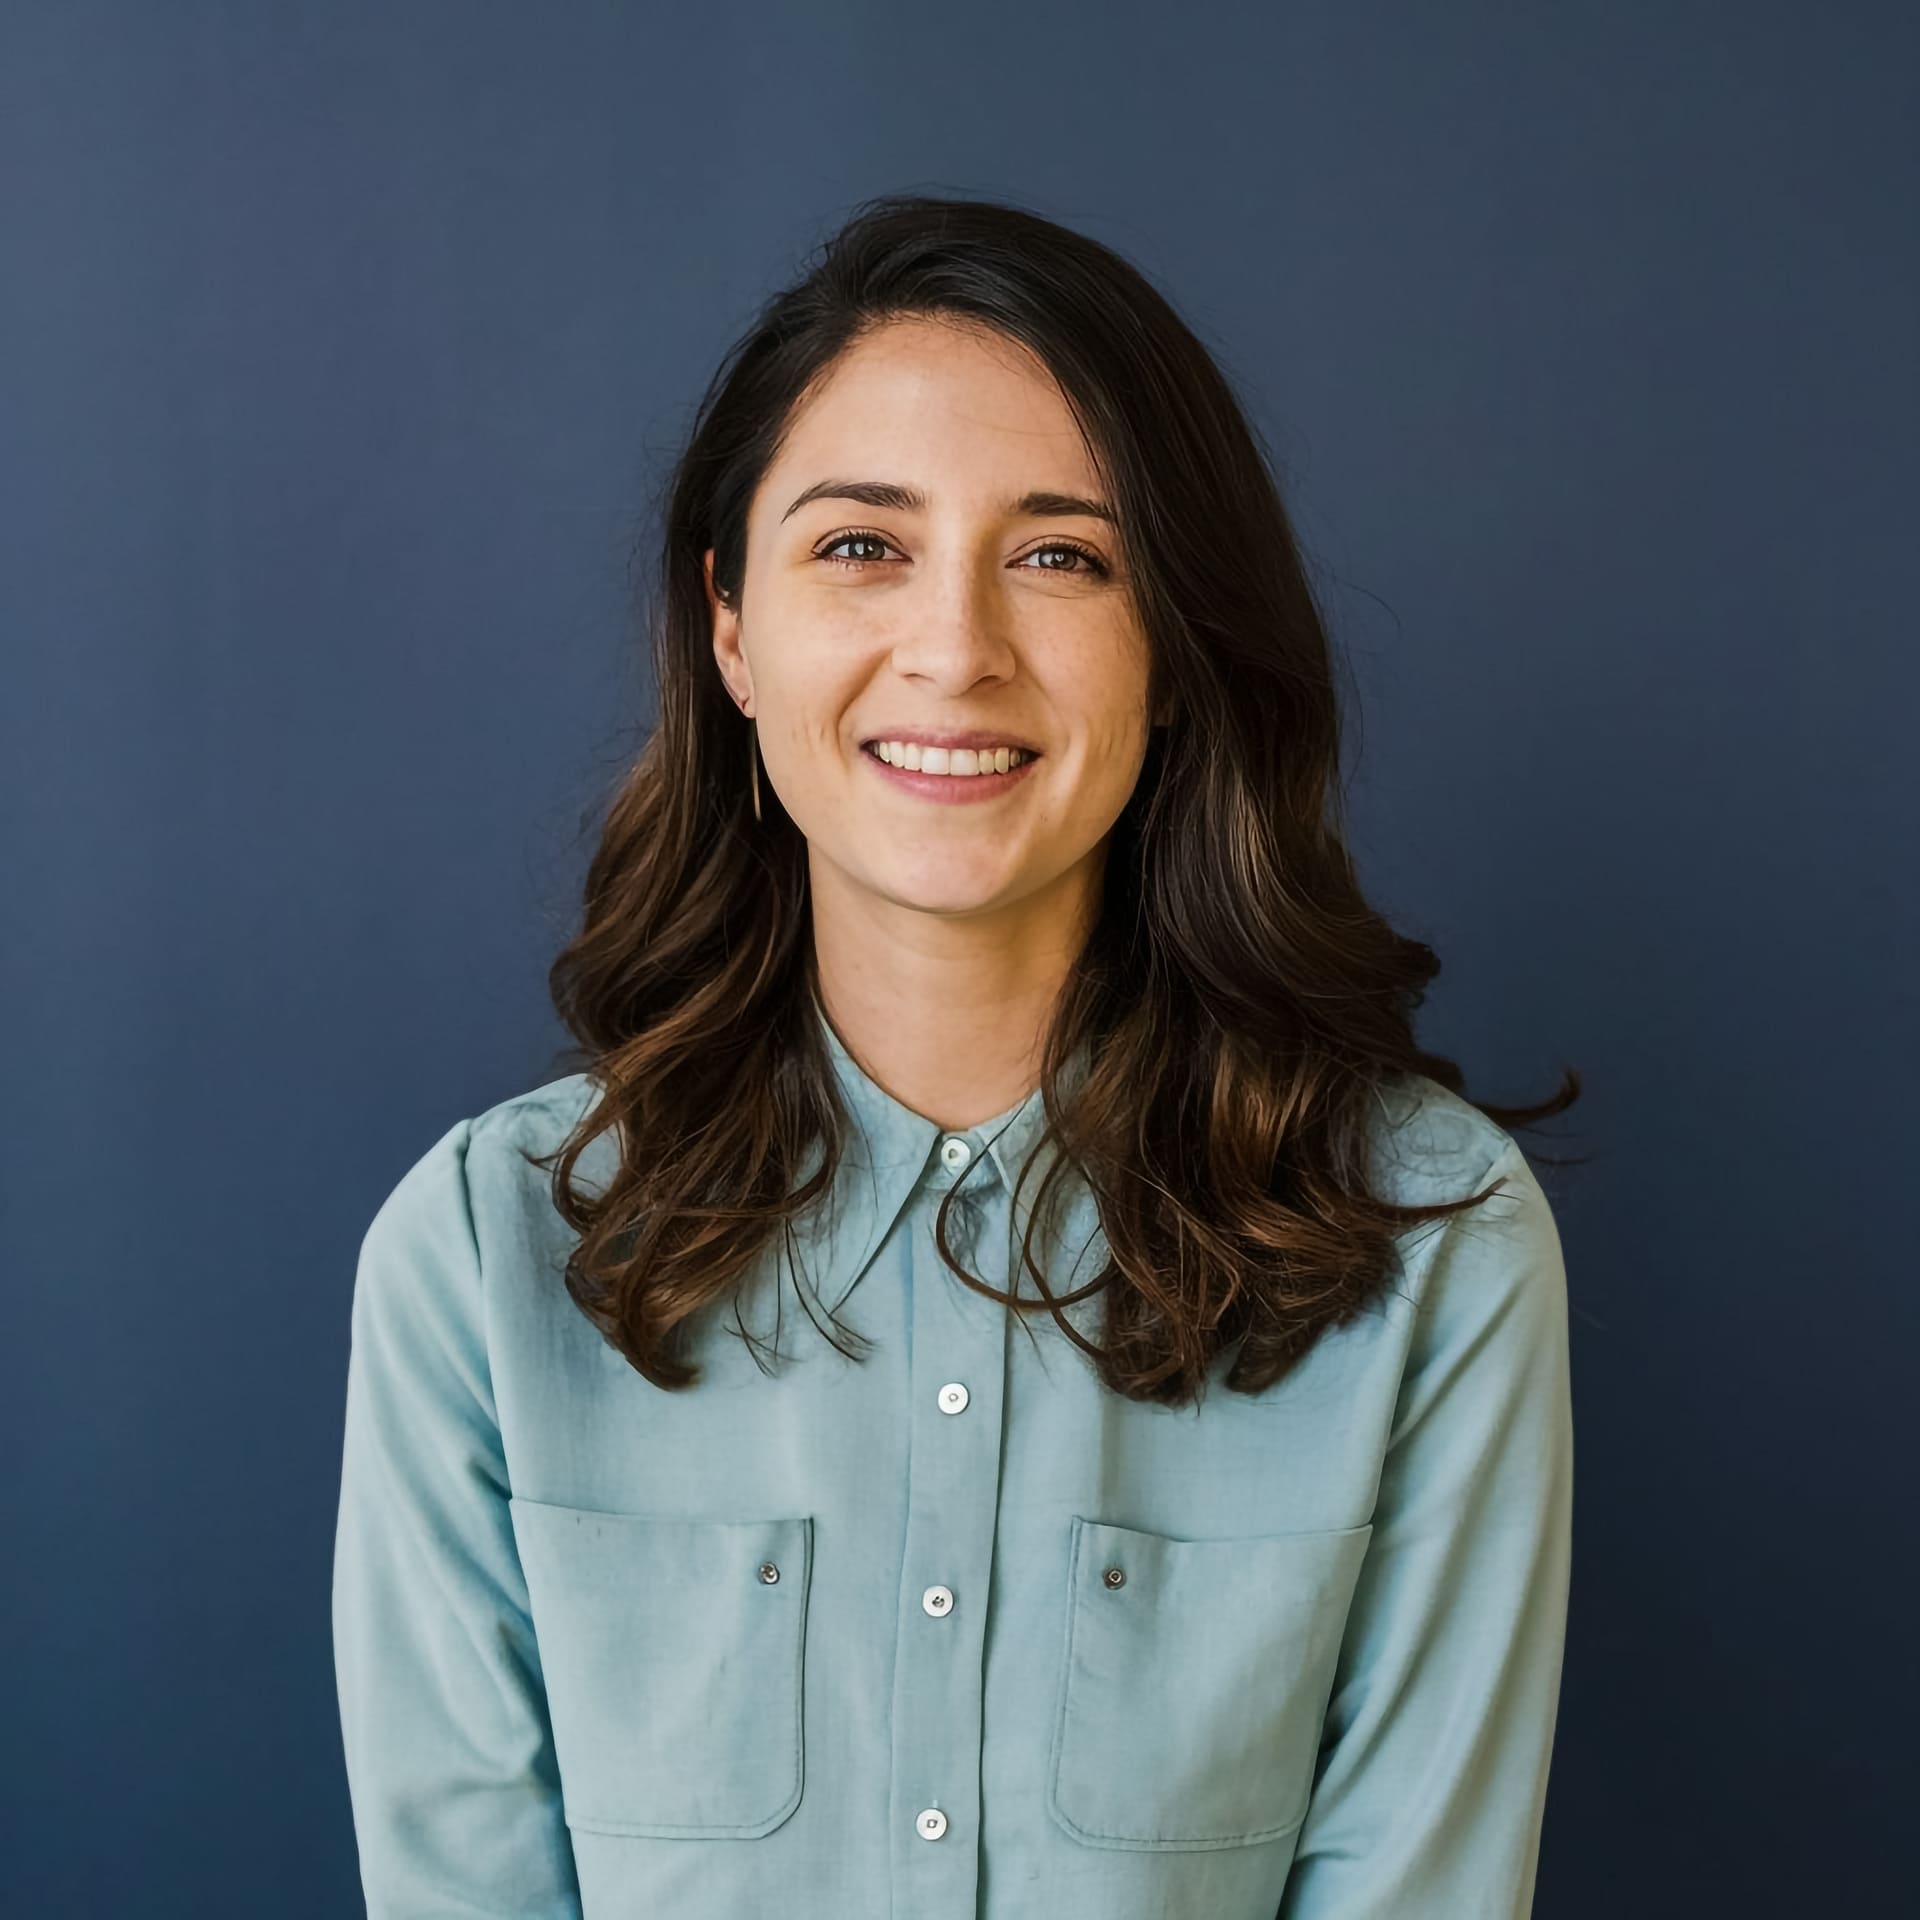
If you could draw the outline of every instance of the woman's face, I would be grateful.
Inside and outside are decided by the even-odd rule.
[[[930,915],[980,916],[1052,893],[1066,909],[1097,888],[1107,834],[1136,784],[1148,739],[1148,652],[1114,525],[1097,513],[1101,489],[1066,402],[1043,367],[1016,343],[942,322],[898,320],[849,349],[801,411],[750,505],[744,590],[737,614],[714,603],[714,653],[729,689],[758,725],[762,773],[807,839],[816,903],[854,891]],[[1018,778],[890,773],[868,743],[973,729],[1038,751]]]

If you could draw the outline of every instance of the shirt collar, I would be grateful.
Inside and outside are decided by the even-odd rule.
[[[843,1099],[855,1123],[855,1136],[847,1144],[847,1159],[879,1176],[896,1208],[931,1165],[942,1178],[950,1178],[936,1155],[939,1144],[951,1135],[964,1140],[976,1156],[984,1154],[1010,1195],[1017,1189],[1022,1168],[1045,1129],[1044,1103],[1038,1086],[1006,1110],[969,1128],[947,1129],[899,1101],[864,1071],[816,1004],[815,1011]],[[1046,1166],[1037,1162],[1020,1197],[1023,1210],[1032,1205]],[[983,1175],[974,1172],[968,1179],[976,1184]],[[1047,1159],[1057,1150],[1049,1143]]]
[[[962,1191],[980,1192],[996,1176],[1013,1199],[1009,1211],[1006,1275],[1015,1292],[1028,1292],[1017,1252],[1034,1223],[1041,1190],[1061,1150],[1056,1142],[1039,1143],[1045,1129],[1044,1102],[1037,1087],[1014,1106],[975,1127],[949,1131],[900,1102],[864,1073],[815,1002],[814,1011],[853,1130],[843,1147],[844,1174],[823,1208],[811,1209],[796,1226],[813,1287],[831,1283],[841,1300],[853,1289],[917,1190],[968,1182]],[[1056,1181],[1056,1200],[1065,1202],[1063,1253],[1057,1257],[1043,1232],[1037,1256],[1051,1276],[1068,1266],[1067,1288],[1080,1283],[1080,1264],[1092,1251],[1098,1271],[1101,1235],[1096,1204],[1087,1186],[1063,1173]],[[950,1173],[937,1150],[950,1131],[958,1134],[986,1164]],[[1090,1066],[1092,1048],[1084,1042],[1067,1064],[1063,1090],[1077,1085]],[[1089,1330],[1099,1302],[1091,1297],[1062,1310]],[[817,1142],[806,1171],[817,1169]]]

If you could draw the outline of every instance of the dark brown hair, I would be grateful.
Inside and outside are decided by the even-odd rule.
[[[1150,650],[1149,712],[1171,701],[1109,843],[1099,914],[1057,1005],[1039,1073],[1049,1140],[1060,1148],[1040,1192],[1077,1170],[1094,1192],[1112,1261],[1087,1288],[1056,1298],[1024,1245],[1042,1297],[1015,1300],[968,1272],[946,1243],[950,1188],[935,1226],[943,1259],[969,1286],[1022,1311],[1048,1309],[1118,1394],[1176,1404],[1199,1396],[1215,1355],[1239,1341],[1225,1384],[1258,1393],[1393,1281],[1397,1233],[1488,1198],[1396,1207],[1366,1189],[1366,1138],[1379,1087],[1415,1073],[1465,1097],[1459,1067],[1415,1043],[1412,1018],[1440,964],[1431,947],[1395,931],[1363,898],[1344,837],[1334,653],[1276,482],[1225,374],[1141,272],[1103,245],[1020,207],[985,201],[892,194],[861,205],[796,283],[770,300],[716,370],[667,486],[655,590],[647,607],[659,720],[613,798],[586,879],[583,924],[552,965],[549,986],[600,1097],[540,1167],[552,1169],[555,1204],[580,1237],[565,1270],[569,1295],[645,1379],[671,1389],[697,1382],[682,1325],[742,1279],[768,1242],[832,1186],[847,1122],[815,1011],[805,838],[763,780],[764,824],[751,811],[750,733],[717,670],[701,557],[712,546],[716,591],[738,600],[750,502],[799,408],[848,347],[887,321],[912,315],[991,330],[1029,347],[1059,383],[1109,493]],[[611,1128],[621,1148],[613,1179],[594,1196],[573,1189],[579,1153]],[[1530,1108],[1471,1103],[1499,1125],[1530,1126],[1572,1105],[1581,1082],[1569,1068],[1555,1097]],[[1087,1341],[1059,1306],[1104,1290],[1103,1339]],[[811,1179],[795,1180],[814,1145],[824,1154]],[[1085,1044],[1085,1078],[1062,1075]]]

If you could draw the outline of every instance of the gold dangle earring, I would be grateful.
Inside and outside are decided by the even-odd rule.
[[[754,817],[757,823],[763,822],[758,774],[759,752],[757,741],[757,718],[749,715],[750,737],[750,766]]]

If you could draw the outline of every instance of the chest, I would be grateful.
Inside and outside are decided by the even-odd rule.
[[[880,1833],[911,1832],[922,1812],[1003,1838],[1002,1857],[1196,1855],[1282,1843],[1302,1818],[1398,1385],[1400,1330],[1388,1313],[1325,1340],[1289,1380],[1261,1397],[1214,1387],[1199,1407],[1167,1408],[1113,1395],[1071,1337],[1047,1315],[1019,1319],[946,1268],[924,1217],[904,1216],[884,1232],[859,1224],[803,1247],[799,1275],[773,1257],[739,1304],[700,1323],[700,1384],[680,1394],[653,1389],[564,1300],[524,1298],[497,1320],[496,1388],[514,1488],[513,1518],[538,1633],[571,1826],[607,1838],[774,1841],[798,1819],[822,1831],[884,1805]],[[1003,1222],[989,1206],[950,1236],[996,1286],[1007,1285]],[[1105,1259],[1084,1215],[1049,1250],[1049,1284],[1065,1292]],[[799,1304],[803,1289],[821,1323],[833,1308],[845,1355]],[[1091,1300],[1067,1314],[1089,1336],[1099,1323]]]

